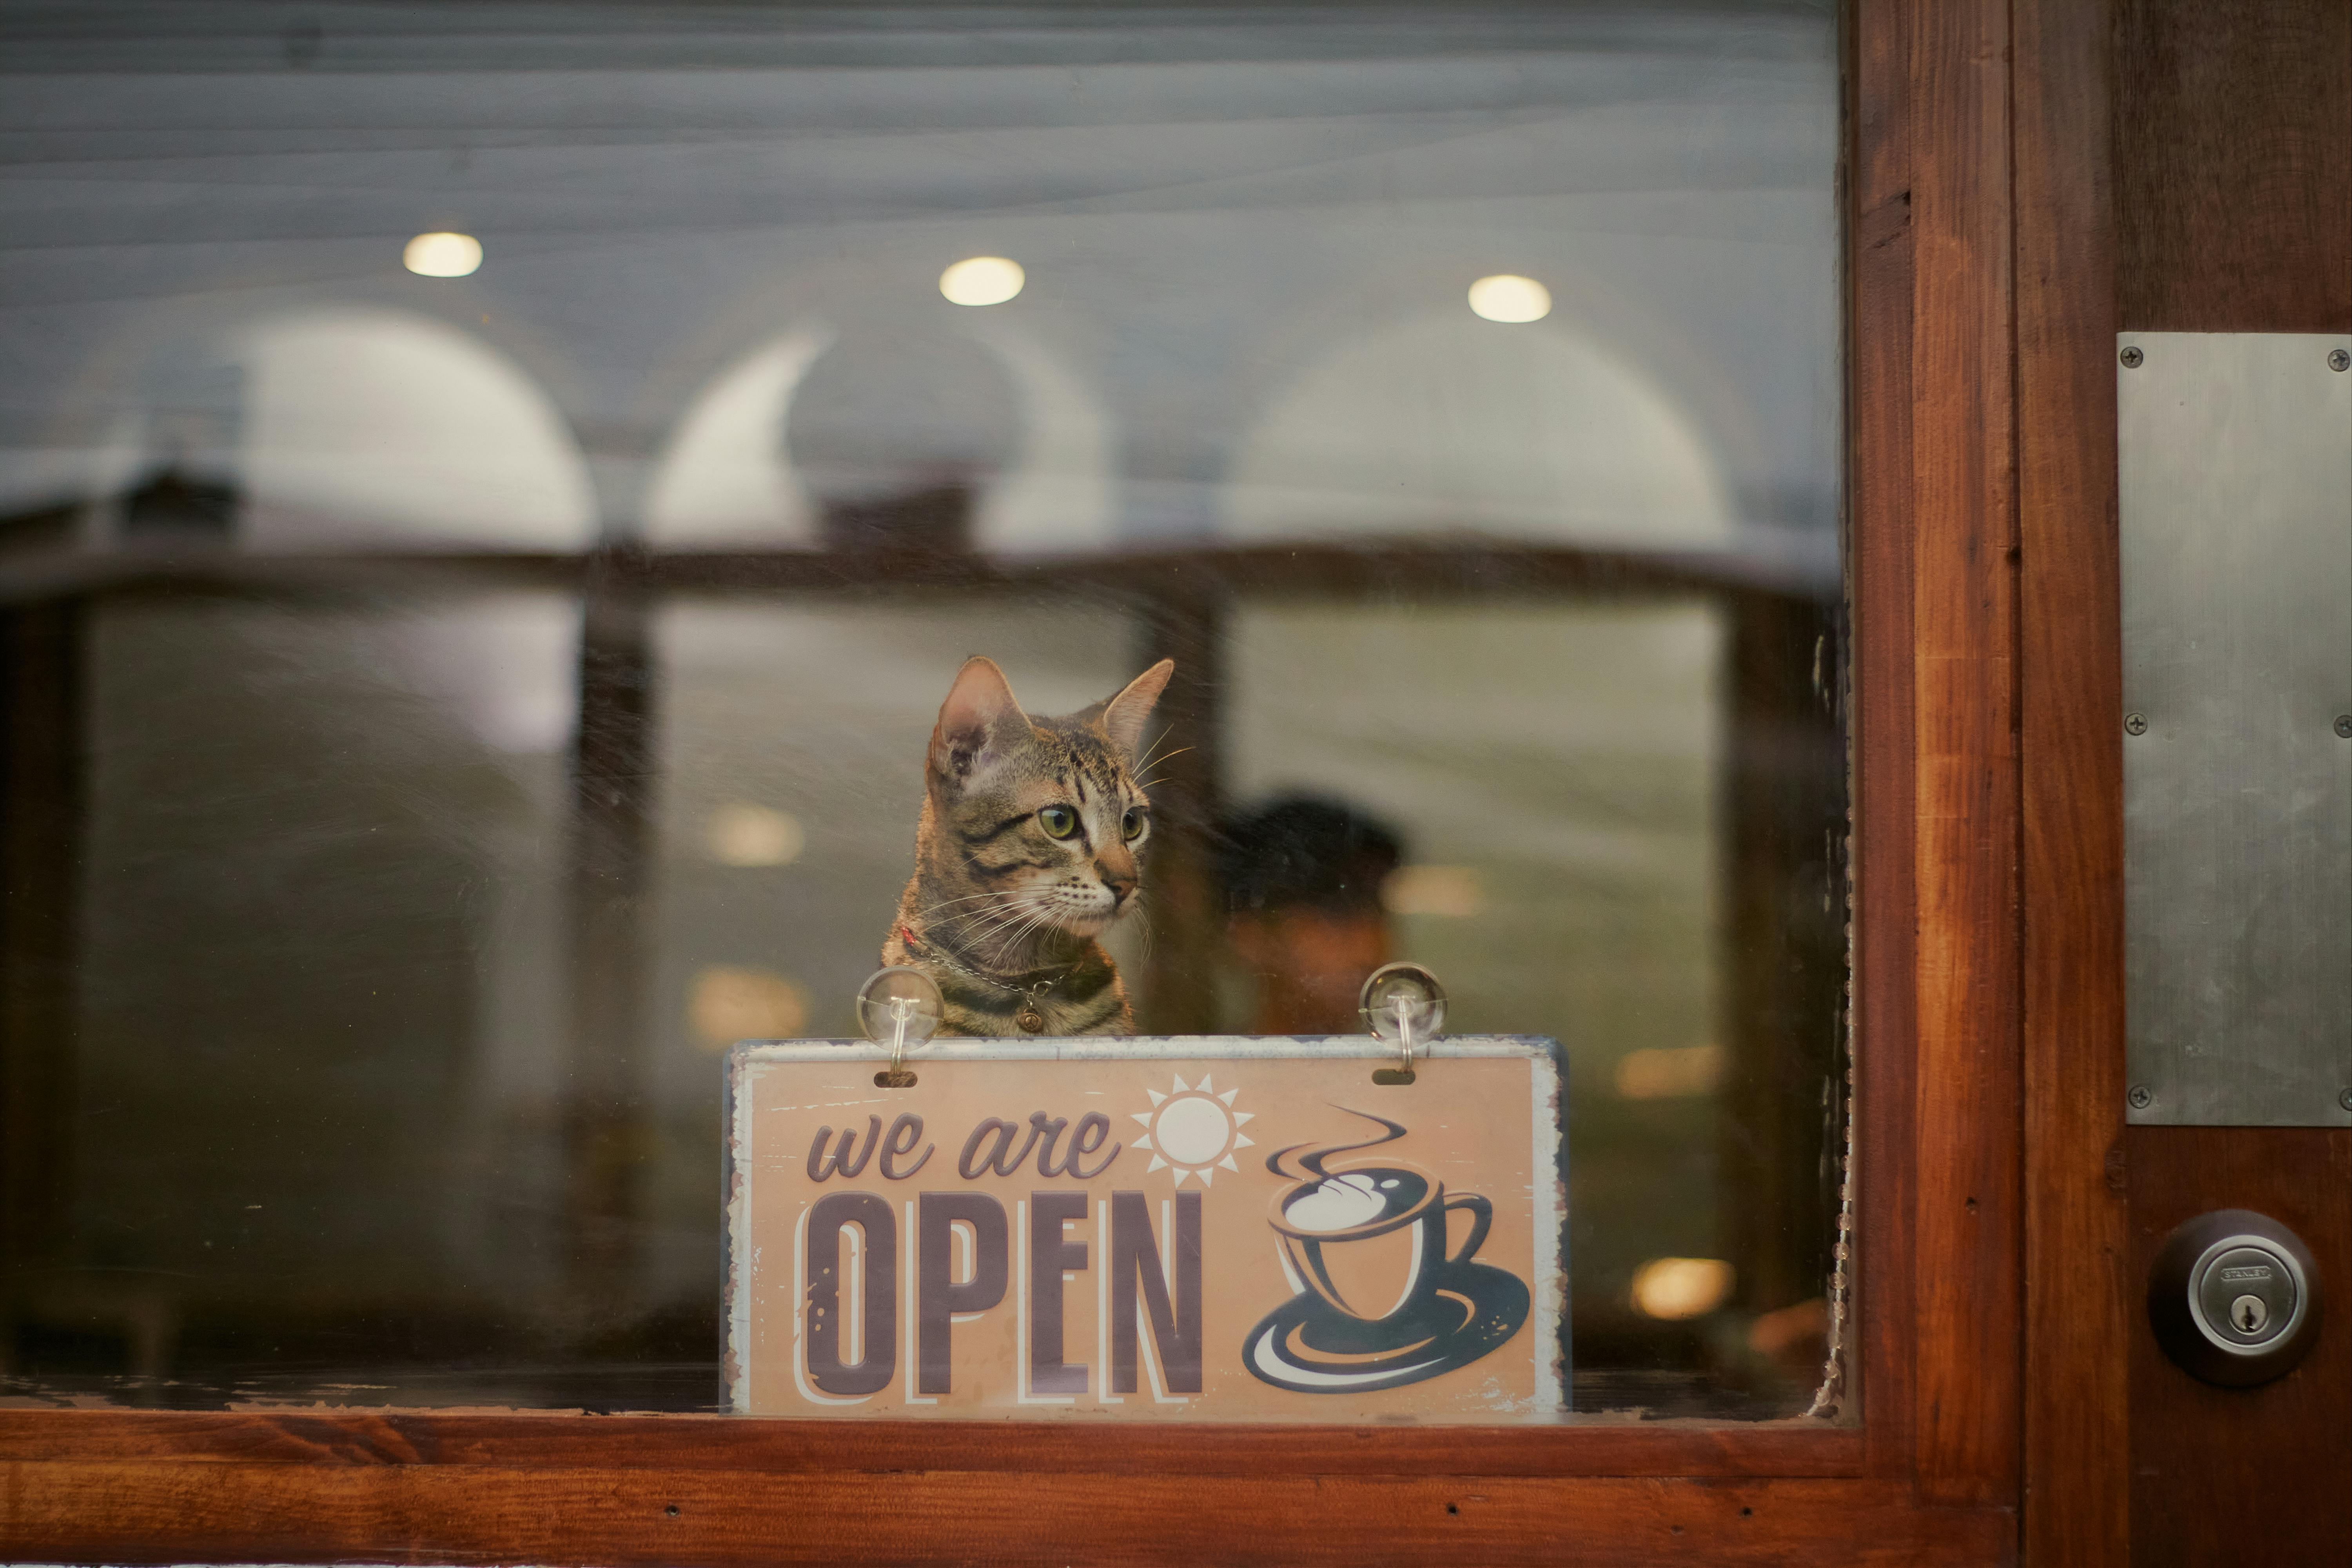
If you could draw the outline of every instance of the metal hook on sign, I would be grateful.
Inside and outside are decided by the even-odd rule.
[[[892,1036],[890,1047],[889,1071],[894,1079],[902,1073],[907,1033],[916,1005],[914,999],[902,995],[890,998],[892,1020]]]
[[[1399,1054],[1396,1071],[1404,1081],[1411,1081],[1417,1044],[1434,1037],[1443,1027],[1446,1000],[1443,986],[1426,967],[1408,963],[1391,963],[1374,972],[1366,981],[1360,997],[1360,1008],[1374,1038],[1396,1043]]]

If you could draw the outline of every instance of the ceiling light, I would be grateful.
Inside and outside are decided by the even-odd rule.
[[[1468,292],[1468,301],[1474,312],[1486,320],[1506,323],[1524,323],[1541,320],[1550,312],[1552,299],[1544,285],[1529,278],[1507,274],[1483,277],[1472,285]]]
[[[455,232],[430,232],[417,235],[407,243],[404,252],[404,264],[409,271],[427,277],[451,278],[467,276],[478,269],[483,259],[483,247],[475,237]]]
[[[1711,1044],[1687,1047],[1635,1049],[1620,1058],[1613,1072],[1618,1095],[1628,1100],[1649,1100],[1704,1095],[1717,1090],[1724,1075],[1724,1052],[1719,1046]]]
[[[1391,914],[1469,918],[1478,915],[1485,907],[1483,889],[1476,870],[1467,867],[1441,865],[1417,865],[1400,867],[1384,879],[1381,890],[1381,904]]]
[[[766,969],[709,964],[698,970],[689,984],[687,1019],[698,1043],[712,1053],[722,1051],[739,1040],[793,1038],[805,1030],[810,1003],[805,986]]]
[[[746,868],[777,867],[789,864],[798,858],[805,844],[804,829],[791,814],[765,806],[740,802],[722,805],[711,813],[706,824],[706,844],[712,858],[723,865]]]
[[[1020,264],[1005,258],[982,256],[967,258],[948,268],[940,278],[940,293],[950,302],[967,306],[987,306],[1010,300],[1022,291],[1026,279]]]
[[[1665,1321],[1680,1321],[1702,1316],[1720,1307],[1731,1293],[1736,1275],[1730,1263],[1712,1258],[1663,1258],[1647,1261],[1636,1270],[1631,1285],[1634,1306],[1646,1316]]]

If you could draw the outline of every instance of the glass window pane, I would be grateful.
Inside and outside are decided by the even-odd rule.
[[[740,1038],[848,1036],[913,862],[928,740],[966,656],[993,658],[1031,713],[1082,709],[1166,657],[1140,910],[1106,935],[1143,1034],[1360,1034],[1356,988],[1384,957],[1428,964],[1451,994],[1451,1029],[1556,1037],[1569,1063],[1569,1308],[1576,1411],[1779,1417],[1809,1408],[1824,1378],[1845,1089],[1837,22],[1826,4],[785,9],[557,5],[479,16],[327,3],[295,16],[230,7],[64,7],[0,18],[10,56],[0,488],[8,822],[0,972],[12,978],[0,1087],[19,1137],[0,1167],[0,1394],[205,1405],[236,1399],[699,1410],[720,1405],[722,1052]]]
[[[575,706],[577,608],[555,593],[509,593],[376,604],[257,605],[234,599],[123,598],[97,609],[87,628],[89,751],[71,1111],[68,1245],[24,1279],[14,1313],[11,1370],[47,1387],[108,1386],[129,1372],[136,1396],[169,1404],[304,1394],[324,1382],[373,1384],[369,1402],[475,1387],[472,1371],[531,1359],[562,1271],[541,1216],[560,1203],[565,764]]]

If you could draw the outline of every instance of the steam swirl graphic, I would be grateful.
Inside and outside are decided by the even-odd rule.
[[[1334,1108],[1373,1122],[1386,1130],[1381,1136],[1358,1142],[1338,1145],[1315,1146],[1307,1144],[1292,1145],[1276,1151],[1265,1160],[1265,1168],[1275,1174],[1295,1181],[1328,1179],[1325,1165],[1330,1158],[1351,1152],[1377,1147],[1407,1136],[1407,1128],[1385,1118],[1334,1104]],[[1298,1170],[1288,1169],[1284,1161],[1297,1153]]]

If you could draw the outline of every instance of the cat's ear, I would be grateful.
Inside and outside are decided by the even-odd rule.
[[[960,670],[940,711],[929,745],[929,764],[932,776],[942,784],[960,786],[1002,753],[1008,737],[1028,728],[1028,721],[1000,668],[985,657],[969,658]]]
[[[1115,745],[1131,761],[1137,755],[1148,721],[1174,670],[1173,659],[1163,659],[1135,679],[1104,706],[1101,722]]]

